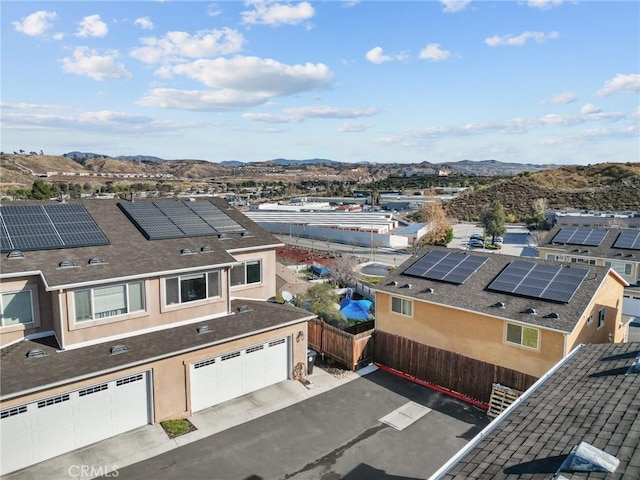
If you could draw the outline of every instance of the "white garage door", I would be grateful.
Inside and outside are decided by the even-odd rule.
[[[142,372],[137,374],[8,409],[2,411],[0,422],[2,475],[150,423],[149,372]]]
[[[190,369],[191,401],[191,408],[193,412],[227,401],[287,379],[289,368],[289,357],[288,338],[280,339],[191,364]]]

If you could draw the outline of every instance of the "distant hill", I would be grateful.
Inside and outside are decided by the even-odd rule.
[[[164,159],[158,157],[152,156],[139,155],[131,156],[125,156],[111,157],[107,155],[88,152],[82,152],[74,151],[63,154],[64,157],[73,159],[80,162],[87,159],[102,158],[110,158],[118,160],[134,162],[141,163],[139,162],[154,163],[161,163],[165,161]]]
[[[546,199],[549,209],[627,210],[640,211],[640,163],[614,164],[605,163],[589,166],[568,166],[527,174],[521,174],[511,178],[498,181],[484,188],[468,192],[445,204],[449,217],[465,220],[478,221],[483,210],[487,208],[494,199],[498,200],[503,204],[506,213],[515,215],[517,219],[523,219],[529,214],[534,200],[540,198]]]

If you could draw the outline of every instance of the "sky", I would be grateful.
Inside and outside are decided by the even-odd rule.
[[[322,158],[345,162],[407,163],[494,159],[503,162],[546,164],[585,164],[640,161],[640,2],[547,0],[345,1],[53,1],[1,1],[1,147],[4,152],[24,150],[56,155],[78,150],[109,155],[149,155],[167,159],[201,159],[215,162]]]

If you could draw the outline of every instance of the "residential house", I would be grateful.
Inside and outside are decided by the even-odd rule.
[[[487,402],[492,383],[500,379],[509,387],[523,390],[581,343],[617,343],[625,339],[629,327],[621,321],[621,305],[625,280],[612,269],[589,265],[565,265],[539,259],[429,247],[396,269],[376,286],[376,358],[379,363],[419,378],[474,397]],[[449,383],[444,386],[439,379],[444,369]],[[524,385],[513,384],[515,378],[523,378]]]
[[[640,367],[640,343],[581,345],[564,358],[432,476],[432,480],[453,479],[519,479],[538,480],[599,479],[616,480],[640,478]]]
[[[553,228],[538,247],[539,257],[544,259],[577,264],[601,265],[612,268],[629,283],[625,290],[623,304],[623,315],[631,317],[640,317],[640,229],[615,227],[603,228],[584,228],[559,225]]]
[[[283,244],[245,217],[218,199],[191,201],[157,199],[153,201],[94,200],[75,203],[33,202],[0,206],[2,224],[0,274],[2,321],[0,329],[2,473],[6,473],[147,424],[188,416],[192,413],[284,380],[306,375],[307,322],[313,315],[300,309],[267,301],[275,296],[276,247]]]

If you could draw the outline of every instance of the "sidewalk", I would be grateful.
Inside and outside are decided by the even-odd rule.
[[[375,371],[378,368],[372,365],[354,372],[350,372],[339,379],[316,365],[308,379],[311,384],[305,385],[295,380],[287,380],[223,404],[196,413],[188,418],[197,428],[197,430],[171,440],[159,424],[149,425],[137,429],[40,463],[13,473],[2,476],[3,480],[80,479],[87,480],[99,476],[116,477],[118,469],[147,459],[287,407],[340,386]]]

